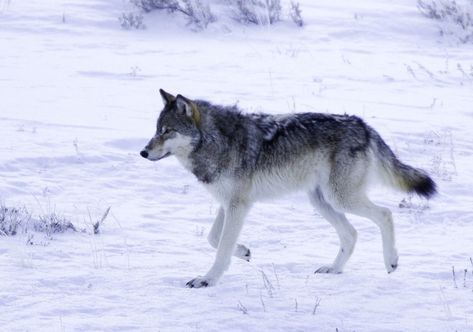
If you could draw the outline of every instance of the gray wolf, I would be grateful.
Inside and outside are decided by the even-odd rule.
[[[392,212],[387,208],[376,205],[367,197],[367,190],[375,179],[396,189],[428,198],[436,194],[436,185],[425,171],[407,165],[401,162],[376,131],[357,116],[308,113],[277,115],[244,113],[235,106],[219,106],[203,100],[191,100],[181,95],[174,96],[160,89],[164,105],[157,121],[156,132],[144,149],[140,153],[142,157],[155,161],[174,155],[185,168],[194,174],[220,205],[217,216],[208,236],[209,243],[217,249],[215,261],[207,273],[191,280],[187,284],[188,288],[214,286],[230,264],[232,255],[248,261],[251,257],[250,250],[237,242],[245,217],[254,202],[300,190],[307,192],[310,201],[316,209],[337,231],[340,242],[339,252],[332,264],[318,268],[315,273],[341,273],[353,251],[358,234],[346,217],[345,212],[370,219],[380,228],[381,232],[385,267],[389,274],[398,267],[398,254],[396,248]]]

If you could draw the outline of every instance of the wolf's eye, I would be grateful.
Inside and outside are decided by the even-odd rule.
[[[172,128],[164,127],[163,127],[161,131],[161,135],[165,135],[170,133],[174,131]]]

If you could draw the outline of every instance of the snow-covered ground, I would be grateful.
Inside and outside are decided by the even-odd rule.
[[[57,212],[85,229],[112,207],[99,235],[69,232],[48,237],[39,233],[0,238],[0,331],[473,331],[473,209],[473,139],[473,47],[440,38],[435,23],[419,14],[414,0],[300,1],[306,25],[302,30],[287,20],[272,27],[247,27],[220,20],[201,32],[192,32],[181,18],[170,20],[165,12],[145,15],[146,30],[122,30],[116,18],[133,9],[126,0],[0,0],[0,199],[6,206],[24,207],[36,214]],[[314,212],[303,194],[256,205],[249,215],[240,240],[253,250],[250,264],[236,259],[216,288],[186,289],[185,282],[209,269],[215,253],[205,239],[218,207],[208,194],[172,157],[153,164],[137,154],[153,133],[161,102],[158,89],[224,104],[238,103],[245,110],[278,113],[305,111],[358,114],[377,129],[405,162],[427,169],[439,184],[439,194],[431,203],[382,189],[372,193],[377,202],[393,209],[401,262],[397,271],[389,276],[384,269],[379,231],[370,221],[350,216],[360,235],[356,250],[342,275],[314,275],[316,268],[333,260],[338,249],[338,237],[330,225]],[[455,267],[456,285],[451,268]]]

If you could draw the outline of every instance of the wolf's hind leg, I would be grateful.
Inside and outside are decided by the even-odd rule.
[[[353,196],[347,203],[344,210],[349,213],[367,218],[373,221],[380,229],[382,237],[384,260],[385,266],[388,273],[395,271],[398,265],[398,255],[395,243],[395,237],[393,220],[391,211],[387,208],[376,205],[370,201],[366,195],[358,194]]]
[[[213,248],[217,249],[220,239],[222,231],[225,214],[224,213],[224,209],[220,206],[217,216],[211,229],[208,235],[208,241]],[[234,251],[233,256],[237,257],[246,261],[250,261],[251,257],[251,252],[245,245],[237,244]]]
[[[340,240],[340,249],[332,265],[330,266],[323,266],[316,270],[315,273],[341,273],[346,263],[352,254],[357,238],[357,233],[353,226],[349,222],[343,213],[336,211],[325,199],[319,187],[313,191],[309,192],[309,197],[312,204],[316,209],[336,230]]]

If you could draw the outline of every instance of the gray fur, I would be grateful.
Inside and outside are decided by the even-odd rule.
[[[236,242],[245,216],[254,201],[281,195],[291,191],[302,190],[308,192],[310,200],[314,206],[337,230],[341,245],[339,254],[332,265],[319,268],[318,273],[340,273],[353,250],[357,238],[356,232],[345,217],[346,212],[366,217],[374,221],[381,229],[386,269],[391,272],[396,269],[398,261],[391,213],[388,209],[374,205],[365,194],[372,177],[379,177],[395,188],[429,198],[436,192],[435,184],[425,172],[402,163],[373,128],[357,116],[310,113],[279,115],[244,113],[235,106],[218,106],[203,100],[192,101],[180,95],[176,97],[160,90],[165,106],[158,119],[156,134],[140,154],[151,160],[157,160],[172,154],[201,181],[222,206],[209,236],[209,242],[218,249],[215,263],[206,275],[192,280],[188,283],[188,287],[202,287],[215,284],[229,265],[231,255],[250,260],[250,250]]]

